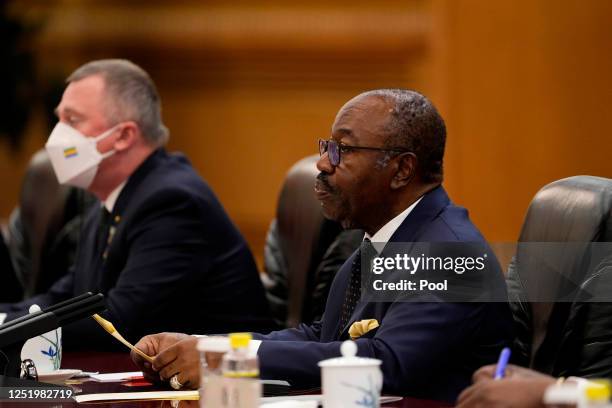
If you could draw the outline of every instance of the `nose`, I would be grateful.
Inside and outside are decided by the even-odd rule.
[[[322,154],[316,164],[317,169],[321,172],[329,174],[333,173],[335,169],[331,164],[329,158],[328,152],[325,152],[323,155]]]

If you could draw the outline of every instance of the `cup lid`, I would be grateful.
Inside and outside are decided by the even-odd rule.
[[[368,367],[381,365],[382,361],[378,359],[360,357],[356,356],[357,352],[357,345],[353,340],[348,340],[343,342],[340,349],[342,356],[321,361],[317,364],[321,367]]]
[[[200,337],[197,344],[197,350],[201,352],[215,352],[224,353],[230,351],[230,342],[228,337],[214,336]]]
[[[252,333],[242,332],[240,333],[230,333],[229,336],[230,344],[232,348],[243,348],[248,347],[250,342],[252,339]]]

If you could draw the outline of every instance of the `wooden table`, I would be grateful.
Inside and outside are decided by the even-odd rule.
[[[97,352],[93,353],[73,352],[64,354],[62,361],[62,368],[76,368],[86,371],[113,372],[136,371],[137,369],[131,361],[128,353],[111,353]],[[116,407],[121,408],[199,408],[199,401],[138,401],[78,404],[74,401],[58,402],[8,402],[2,401],[0,406],[10,408],[41,407],[52,407],[56,408],[65,407],[100,408]],[[128,387],[119,383],[102,383],[91,381],[86,381],[72,386],[78,394],[145,391],[162,390],[170,390],[170,388],[161,388],[157,386],[148,386]],[[384,407],[409,408],[427,408],[448,407],[452,406],[445,403],[408,398],[404,398],[400,401],[383,405]]]

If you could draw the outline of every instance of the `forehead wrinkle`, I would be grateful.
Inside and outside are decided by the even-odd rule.
[[[347,119],[347,115],[350,119],[350,117],[356,115],[358,116],[367,110],[366,106],[361,106],[361,103],[358,101],[351,100],[340,109],[335,118],[334,125],[341,123]]]

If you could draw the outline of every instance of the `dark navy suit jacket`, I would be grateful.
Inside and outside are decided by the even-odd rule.
[[[219,333],[240,330],[264,330],[270,327],[267,303],[254,261],[245,241],[227,215],[210,188],[197,174],[184,156],[167,153],[159,148],[129,178],[113,208],[114,232],[110,245],[102,250],[96,243],[102,208],[95,204],[85,220],[74,267],[46,293],[17,304],[0,304],[0,311],[11,311],[9,319],[21,315],[32,302],[44,307],[88,291],[105,293],[108,311],[102,314],[129,340],[134,341],[147,334],[164,331]],[[64,345],[70,348],[105,348],[119,344],[90,319],[64,327]]]
[[[359,356],[381,359],[384,379],[383,392],[439,400],[454,401],[462,389],[470,385],[473,372],[482,365],[495,362],[501,349],[512,341],[512,318],[507,303],[373,302],[360,301],[340,337],[340,312],[351,272],[351,265],[356,253],[343,265],[332,283],[323,318],[311,325],[302,325],[297,328],[278,331],[257,338],[263,340],[258,351],[263,378],[283,378],[299,386],[316,385],[320,384],[320,368],[316,365],[321,360],[339,356],[340,342],[348,338],[348,328],[353,322],[365,319],[377,319],[380,324],[379,328],[356,340]],[[484,242],[484,238],[470,221],[466,210],[451,203],[443,188],[439,187],[425,195],[393,235],[389,242]],[[495,278],[503,288],[503,275]]]

